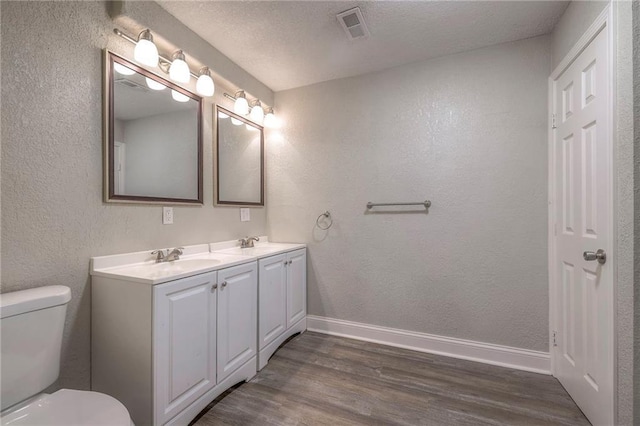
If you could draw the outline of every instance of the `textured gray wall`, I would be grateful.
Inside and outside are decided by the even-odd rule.
[[[276,108],[285,123],[280,135],[271,134],[268,139],[268,210],[270,234],[277,240],[303,241],[309,244],[308,302],[309,314],[544,351],[548,350],[547,213],[547,83],[551,62],[549,37],[543,36],[404,66],[381,72],[276,93]],[[428,213],[365,213],[366,201],[381,202],[428,199],[434,203]],[[317,215],[330,209],[335,223],[327,234],[313,229]]]
[[[69,307],[64,335],[61,377],[56,386],[89,388],[90,336],[90,313],[89,258],[93,256],[230,239],[246,235],[265,234],[266,213],[264,209],[253,209],[251,222],[240,222],[238,208],[213,208],[212,123],[212,105],[207,103],[204,113],[204,207],[174,207],[175,225],[162,226],[161,206],[109,205],[102,203],[102,49],[106,47],[131,59],[133,46],[112,34],[113,26],[103,2],[0,2],[1,16],[2,179],[2,292],[53,284],[71,286],[73,299]],[[161,23],[166,30],[162,35],[169,40],[179,34],[184,49],[189,53],[189,30],[155,4],[150,4],[145,16],[146,24],[155,29],[154,22]],[[229,102],[220,97],[224,88],[217,87],[215,101],[229,108]],[[195,45],[202,46],[203,41],[191,33]]]
[[[640,425],[640,2],[633,2],[633,53],[634,115],[634,160],[635,164],[634,179],[634,206],[635,214],[634,237],[634,261],[635,265],[634,276],[634,288],[635,286],[634,299],[635,303],[634,310],[635,315],[634,320],[634,391],[634,424]]]
[[[617,357],[618,417],[619,424],[626,425],[631,424],[633,419],[633,387],[634,285],[634,160],[633,127],[632,42],[632,2],[612,2],[614,8],[617,70],[616,74],[617,94],[616,106],[617,120],[614,124],[617,132],[617,139],[614,145],[616,160],[615,178],[617,211],[616,235],[617,243],[612,261],[615,262],[616,276]],[[608,2],[571,2],[552,34],[554,67],[558,64],[602,11]]]

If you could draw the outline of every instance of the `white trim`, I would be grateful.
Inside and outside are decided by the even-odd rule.
[[[548,146],[548,189],[549,193],[548,208],[548,260],[549,292],[549,323],[550,363],[552,375],[556,375],[555,351],[553,344],[553,330],[557,329],[556,307],[557,299],[557,284],[554,273],[556,260],[554,227],[555,223],[555,209],[553,203],[555,196],[555,162],[553,146],[554,134],[551,124],[551,117],[556,111],[554,92],[554,83],[576,59],[601,31],[607,31],[609,50],[607,59],[610,76],[610,88],[608,125],[611,136],[609,155],[609,177],[611,184],[611,191],[607,200],[611,213],[609,227],[611,238],[611,247],[606,248],[611,254],[608,258],[612,259],[612,290],[609,307],[612,314],[611,332],[609,336],[613,339],[611,356],[613,372],[613,424],[617,424],[618,412],[617,324],[617,255],[616,251],[618,242],[617,233],[617,182],[616,177],[617,171],[615,158],[617,142],[616,103],[617,96],[616,49],[617,3],[613,1],[607,5],[554,70],[549,77],[548,97],[549,119]]]
[[[307,330],[332,335],[344,337],[396,347],[494,365],[521,370],[544,374],[550,374],[550,353],[466,340],[366,324],[324,317],[307,315]]]
[[[590,43],[610,21],[610,15],[611,9],[610,5],[607,5],[600,14],[586,31],[567,54],[550,75],[550,81],[557,80],[560,76],[575,60]]]

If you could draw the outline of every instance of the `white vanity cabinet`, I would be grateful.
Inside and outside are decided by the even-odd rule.
[[[158,263],[149,251],[91,258],[91,389],[114,396],[125,405],[136,425],[185,425],[218,396],[231,387],[254,376],[258,369],[265,366],[269,358],[287,338],[306,329],[306,248],[304,244],[271,243],[261,236],[261,243],[249,248],[238,247],[236,241],[185,246],[179,260]]]
[[[306,249],[302,249],[287,253],[287,328],[291,328],[298,322],[306,317],[306,304],[307,300],[306,293]]]
[[[134,278],[110,278],[108,273],[92,277],[92,390],[104,392],[120,400],[128,409],[136,425],[188,424],[197,414],[226,389],[255,375],[257,363],[257,262],[247,259],[238,265],[156,284],[152,279],[146,281]],[[180,269],[179,264],[165,266]]]
[[[265,258],[259,260],[259,346],[260,350],[272,342],[286,330],[287,326],[287,271],[286,267],[288,263],[287,255],[283,254]]]
[[[182,411],[216,385],[216,315],[218,287],[216,279],[216,271],[159,285],[153,287],[154,308],[153,331],[154,377],[155,423],[163,424]]]
[[[306,249],[302,248],[278,255],[261,258],[258,262],[259,268],[259,306],[258,339],[259,343],[258,370],[263,369],[272,355],[287,338],[306,329]]]
[[[219,381],[224,380],[231,373],[256,355],[257,351],[257,277],[256,262],[246,265],[242,265],[225,269],[218,272],[219,287],[218,292],[218,325],[217,376]]]

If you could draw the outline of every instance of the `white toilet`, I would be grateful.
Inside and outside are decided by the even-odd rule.
[[[51,394],[40,393],[57,379],[59,372],[61,344],[67,305],[71,298],[70,288],[63,286],[48,286],[21,291],[0,294],[1,377],[0,381],[1,399],[0,425],[92,425],[129,426],[133,425],[126,407],[113,397],[97,392],[62,389]]]

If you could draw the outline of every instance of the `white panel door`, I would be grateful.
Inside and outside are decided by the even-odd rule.
[[[284,332],[287,326],[286,303],[286,266],[288,261],[285,254],[259,259],[259,321],[258,325],[259,345],[259,349],[263,349],[267,345]]]
[[[287,253],[287,329],[306,316],[306,248]]]
[[[553,265],[555,288],[555,302],[556,346],[553,351],[556,376],[592,423],[597,426],[613,423],[613,267],[609,258],[604,264],[583,253],[601,249],[610,255],[612,248],[611,223],[612,218],[611,145],[611,131],[609,127],[611,78],[608,66],[608,31],[604,28],[568,68],[552,83],[556,128],[553,133],[554,189],[554,253]]]
[[[257,342],[257,262],[250,263],[218,271],[219,290],[218,295],[218,338],[217,353],[218,357],[217,378],[219,383],[256,354]]]
[[[163,424],[188,406],[216,384],[216,273],[213,272],[179,280],[154,287],[154,345],[155,409],[155,424]]]

